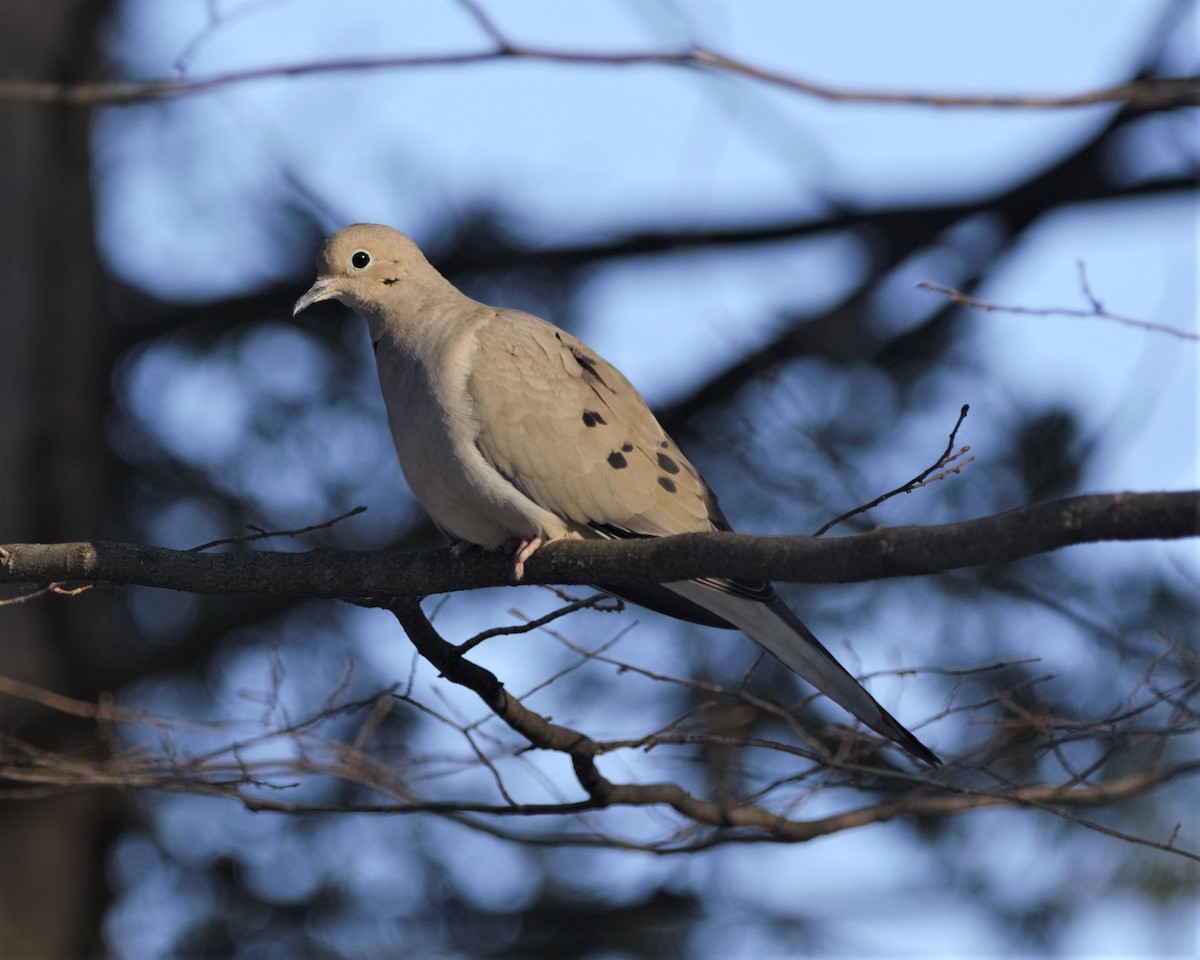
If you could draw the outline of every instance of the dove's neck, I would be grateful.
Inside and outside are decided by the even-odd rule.
[[[368,323],[372,342],[377,345],[386,344],[408,354],[419,356],[435,350],[454,337],[470,319],[487,308],[463,294],[441,276],[436,274],[432,277],[399,281],[390,287],[387,296],[359,310]]]

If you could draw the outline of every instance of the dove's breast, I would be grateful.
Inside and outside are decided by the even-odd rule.
[[[477,351],[477,339],[461,328],[454,337],[384,350],[376,347],[379,378],[400,463],[409,488],[441,530],[453,539],[495,550],[517,540],[538,536],[545,540],[573,535],[563,520],[534,503],[486,460],[478,446],[480,426],[476,408],[466,386]]]

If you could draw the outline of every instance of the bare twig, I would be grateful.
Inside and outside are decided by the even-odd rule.
[[[254,532],[249,534],[214,540],[189,548],[188,552],[201,552],[217,546],[277,537],[294,537],[319,530],[329,528],[342,521],[365,512],[369,508],[359,505],[334,518],[315,524],[287,530],[269,531],[252,524],[247,524],[247,528]]]
[[[511,49],[511,45],[495,23],[490,19],[476,0],[457,0],[459,6],[463,8],[498,49],[504,50]]]
[[[635,624],[631,623],[621,629],[614,635],[594,650],[585,650],[572,646],[578,653],[578,658],[525,691],[521,697],[527,697],[549,686],[563,677],[577,670],[581,667],[600,658],[606,652],[621,642],[633,628]],[[565,641],[564,637],[552,631],[546,630],[553,636],[561,641]]]
[[[1200,105],[1200,77],[1189,76],[1138,79],[1072,94],[1058,95],[969,94],[905,92],[837,87],[758,66],[700,46],[682,50],[589,52],[518,45],[503,39],[493,28],[489,33],[495,45],[491,49],[416,56],[346,58],[239,70],[195,79],[138,81],[86,81],[74,83],[34,80],[0,80],[0,101],[52,104],[80,107],[117,106],[189,96],[268,79],[357,72],[487,64],[505,60],[550,62],[586,66],[613,66],[636,65],[687,68],[747,79],[794,93],[828,101],[884,105],[987,109],[1062,109],[1114,103],[1136,111]],[[489,23],[486,18],[474,17],[482,26]],[[468,11],[479,9],[473,4],[466,4]]]
[[[7,606],[12,606],[27,602],[44,595],[51,594],[66,596],[77,596],[92,589],[96,584],[84,584],[73,587],[66,587],[63,583],[53,582],[43,587],[8,598],[0,599],[0,607]]]
[[[898,487],[881,495],[870,502],[859,506],[829,521],[811,535],[815,538],[821,536],[833,527],[856,515],[869,511],[889,499],[903,493],[908,493],[952,472],[957,473],[974,458],[963,461],[953,468],[944,471],[936,477],[929,476],[968,452],[970,448],[965,446],[955,453],[954,448],[957,433],[969,412],[969,405],[964,404],[961,408],[958,418],[950,434],[947,448],[932,465],[912,479]]]
[[[1172,658],[1184,679],[1160,692],[1139,684],[1145,695],[1119,712],[1088,723],[1018,710],[1005,720],[1006,741],[1032,723],[1043,732],[1036,753],[1059,759],[1063,782],[1015,783],[987,764],[993,750],[979,751],[972,778],[965,753],[948,769],[954,778],[937,780],[874,762],[870,765],[784,741],[684,729],[706,706],[700,703],[644,737],[598,742],[582,731],[555,724],[506,693],[495,676],[465,659],[433,630],[414,601],[398,601],[397,610],[419,650],[448,679],[475,692],[508,727],[533,748],[569,755],[586,798],[527,803],[505,786],[500,762],[516,754],[509,744],[490,754],[465,725],[407,696],[399,699],[464,736],[470,754],[452,767],[486,772],[502,802],[423,796],[412,787],[418,757],[408,757],[401,768],[362,753],[391,698],[390,689],[342,705],[327,695],[319,713],[189,757],[170,745],[160,755],[141,749],[100,759],[38,749],[0,732],[0,778],[9,785],[0,794],[9,799],[36,799],[67,790],[102,787],[167,790],[233,799],[250,809],[283,813],[360,812],[439,815],[487,833],[531,844],[583,845],[677,853],[728,843],[759,841],[798,842],[909,815],[945,815],[999,805],[1029,806],[1122,840],[1194,860],[1200,855],[1177,847],[1175,836],[1161,840],[1098,824],[1074,812],[1083,807],[1116,803],[1200,771],[1200,761],[1161,765],[1157,760],[1134,774],[1107,775],[1112,763],[1123,763],[1117,744],[1167,743],[1196,729],[1195,712],[1177,712],[1157,727],[1140,722],[1151,709],[1200,692],[1193,658]],[[759,751],[797,764],[736,797],[718,802],[699,797],[671,783],[615,783],[595,770],[596,757],[630,749],[641,751],[717,747]],[[656,839],[631,841],[588,824],[589,834],[508,832],[494,818],[572,816],[616,806],[658,806],[673,811],[681,825]],[[17,684],[8,689],[52,708],[106,723],[167,730],[179,722],[106,705],[104,709]],[[388,798],[383,802],[303,803],[279,795],[310,777],[329,777],[370,788]],[[803,819],[804,801],[824,789],[877,785],[890,781],[885,800],[829,816]],[[366,716],[347,744],[320,739],[321,724],[359,712]],[[1072,770],[1059,745],[1081,737],[1102,747],[1097,757],[1082,770]],[[789,711],[768,702],[744,697],[739,697],[783,719]],[[1013,694],[1031,680],[980,703],[1017,702]],[[274,741],[290,745],[282,755],[262,749]],[[274,686],[257,700],[270,704],[279,696]],[[1157,656],[1151,670],[1161,674],[1167,664]],[[987,789],[976,785],[980,774],[993,783]],[[267,716],[282,717],[273,706]]]
[[[248,2],[222,13],[218,11],[215,2],[209,2],[209,22],[188,44],[183,51],[176,59],[174,66],[179,73],[185,73],[190,62],[202,45],[222,27],[235,20],[244,18],[257,12],[262,9],[285,2],[287,0],[257,0],[257,2]]]
[[[7,606],[13,606],[30,601],[34,599],[56,591],[57,584],[51,582],[51,584],[22,593],[12,597],[0,599],[0,607]]]
[[[599,593],[585,599],[572,601],[565,606],[557,609],[536,620],[529,620],[524,623],[510,626],[492,628],[482,631],[456,647],[460,653],[467,653],[486,640],[498,636],[514,635],[528,633],[546,625],[560,618],[582,609],[595,608],[599,603],[613,599],[607,594]]]
[[[1185,340],[1200,341],[1200,334],[1167,325],[1116,314],[1106,310],[1090,289],[1087,279],[1084,262],[1077,262],[1082,293],[1091,305],[1089,309],[1058,307],[1040,308],[1000,305],[981,300],[949,287],[927,280],[918,283],[917,288],[942,295],[956,304],[981,311],[1031,316],[1057,316],[1087,319],[1101,319],[1143,330],[1171,335]]]

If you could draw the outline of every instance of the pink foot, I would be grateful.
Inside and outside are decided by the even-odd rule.
[[[542,544],[540,537],[535,537],[521,539],[514,554],[514,577],[517,581],[524,577],[524,563]]]

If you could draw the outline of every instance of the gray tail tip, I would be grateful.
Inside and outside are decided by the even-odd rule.
[[[883,708],[879,706],[880,716],[878,723],[868,723],[875,731],[885,736],[912,756],[935,768],[942,766],[944,762],[926,746],[912,733]]]
[[[934,768],[942,766],[943,761],[919,740],[911,732],[887,715],[887,719],[892,721],[880,732],[886,734],[893,742],[904,749],[907,753]]]
[[[906,737],[898,742],[909,754],[935,768],[942,766],[943,761],[909,732]]]

